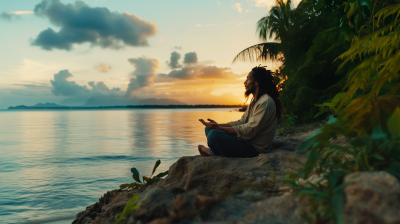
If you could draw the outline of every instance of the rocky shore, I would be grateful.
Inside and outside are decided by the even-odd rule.
[[[125,223],[133,224],[144,223],[160,224],[179,223],[269,223],[273,224],[294,223],[306,223],[301,216],[308,213],[309,201],[299,198],[288,189],[281,181],[285,173],[298,170],[301,165],[293,161],[305,162],[305,154],[294,153],[296,147],[317,129],[313,129],[299,132],[291,136],[279,137],[275,138],[272,152],[253,158],[199,157],[201,156],[182,157],[169,168],[169,174],[167,178],[152,185],[140,193],[139,200],[140,209],[136,210],[125,219]],[[345,205],[344,209],[345,223],[400,223],[400,183],[396,178],[385,172],[358,172],[346,176],[345,181],[351,182],[345,188]],[[115,223],[115,216],[120,213],[136,191],[114,190],[108,192],[96,203],[87,207],[85,211],[79,212],[73,224],[108,224]],[[336,143],[345,144],[344,139],[338,139]],[[317,181],[318,177],[313,176],[308,181]]]

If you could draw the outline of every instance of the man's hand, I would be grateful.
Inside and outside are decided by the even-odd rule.
[[[207,120],[211,123],[219,124],[217,122],[213,120],[208,118]]]
[[[208,128],[211,129],[218,129],[219,127],[219,126],[214,120],[208,119],[210,122],[206,122],[202,119],[199,119],[200,122]]]

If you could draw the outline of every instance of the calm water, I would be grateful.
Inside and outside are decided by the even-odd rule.
[[[212,118],[220,123],[239,119],[242,114],[231,109],[164,109],[142,110],[138,110],[42,111],[0,111],[0,223],[70,223],[74,218],[77,212],[84,210],[86,206],[97,202],[99,197],[109,190],[118,188],[119,184],[132,182],[130,167],[136,167],[144,175],[149,175],[156,160],[160,158],[162,162],[157,172],[164,171],[181,156],[193,155],[197,154],[197,144],[205,144],[204,129],[202,124],[198,122],[199,118]]]

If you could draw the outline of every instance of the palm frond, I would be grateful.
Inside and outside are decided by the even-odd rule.
[[[240,61],[247,62],[245,61],[256,62],[256,61],[263,62],[270,61],[275,62],[279,60],[282,56],[281,48],[281,44],[280,43],[272,42],[266,42],[268,43],[263,43],[254,45],[243,50],[234,58],[232,63],[237,63],[235,62]]]

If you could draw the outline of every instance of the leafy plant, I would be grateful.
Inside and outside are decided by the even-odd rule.
[[[123,223],[128,215],[132,213],[135,210],[140,209],[140,207],[138,204],[138,198],[139,194],[137,192],[128,202],[126,206],[124,208],[122,213],[116,215],[115,218],[117,224]]]
[[[143,189],[156,182],[161,178],[166,176],[167,174],[168,176],[168,171],[163,172],[153,177],[152,177],[154,173],[158,167],[161,163],[161,161],[159,160],[157,160],[152,171],[152,173],[150,177],[143,176],[142,178],[143,182],[140,180],[140,176],[139,172],[135,167],[131,168],[132,176],[133,178],[136,182],[131,183],[127,184],[122,184],[120,185],[120,189],[131,188],[131,190],[138,189]]]
[[[344,183],[344,177],[350,173],[360,171],[386,171],[400,179],[400,98],[399,94],[400,52],[400,23],[399,19],[400,9],[398,2],[378,1],[349,1],[344,4],[346,16],[341,18],[341,28],[339,40],[343,42],[343,34],[347,32],[346,36],[347,42],[336,43],[344,45],[350,44],[349,49],[336,58],[335,63],[340,62],[338,71],[346,72],[347,85],[344,92],[338,94],[330,101],[317,105],[320,109],[319,115],[328,111],[335,115],[329,117],[329,121],[313,136],[309,138],[298,147],[297,152],[307,152],[307,160],[300,172],[287,174],[285,180],[290,183],[300,196],[310,199],[310,208],[311,216],[303,214],[304,219],[311,223],[342,223],[344,219],[343,214],[344,199],[343,188],[348,183]],[[305,186],[298,183],[297,178],[308,179],[312,174],[323,176],[319,183],[309,183]],[[331,140],[341,136],[348,140],[350,146],[332,145]],[[361,26],[356,20],[362,15]]]
[[[336,110],[334,109],[338,107],[345,93],[343,92],[336,94],[333,99],[329,100],[327,101],[329,102],[325,102],[322,104],[316,104],[314,105],[320,108],[318,113],[316,114],[314,118],[315,118],[325,113],[330,112],[331,114],[335,114]],[[351,99],[347,99],[347,102],[345,102],[345,106],[347,106],[351,101]]]
[[[293,128],[296,122],[297,116],[293,115],[291,116],[287,116],[286,121],[281,121],[281,123],[277,126],[282,128],[279,130],[278,134],[282,136],[282,135],[286,135],[293,132]]]

